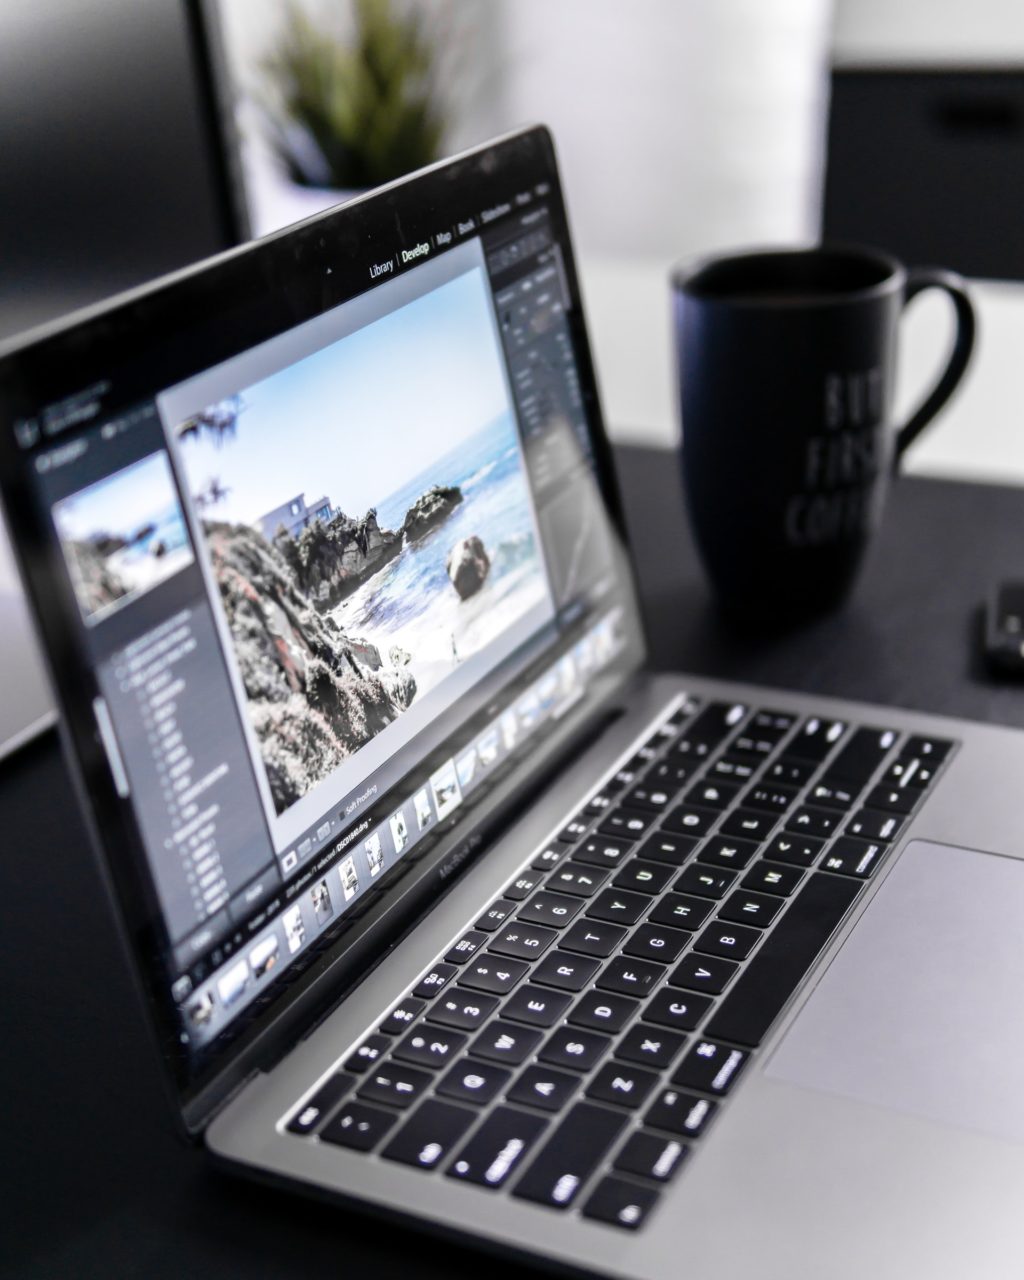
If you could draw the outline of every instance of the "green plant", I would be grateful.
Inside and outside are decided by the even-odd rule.
[[[298,5],[289,6],[285,36],[280,49],[263,61],[274,93],[269,109],[270,141],[291,179],[300,184],[355,189],[381,184],[438,158],[447,120],[439,85],[437,40],[420,13],[411,7],[399,9],[393,0],[354,0],[355,31],[350,45],[315,24]]]

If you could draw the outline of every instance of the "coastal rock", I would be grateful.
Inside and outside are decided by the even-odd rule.
[[[462,491],[456,486],[444,486],[436,485],[420,496],[408,510],[402,528],[402,534],[406,542],[412,542],[420,539],[444,521],[463,500]]]
[[[401,533],[379,527],[376,511],[372,509],[358,521],[342,513],[327,522],[314,521],[295,538],[281,532],[274,538],[274,545],[294,572],[299,589],[319,608],[325,610],[333,608],[399,554],[403,546]]]
[[[448,575],[461,599],[465,600],[476,594],[482,587],[490,570],[490,561],[482,540],[475,534],[457,542],[448,555],[446,565]]]
[[[247,700],[247,710],[256,733],[275,805],[279,813],[315,787],[325,776],[364,745],[411,704],[417,689],[410,672],[385,670],[377,648],[332,626],[297,585],[294,567],[276,544],[271,546],[259,532],[246,525],[205,524],[213,568],[231,633]]]
[[[110,564],[110,556],[127,545],[124,540],[105,534],[101,534],[90,540],[74,540],[65,543],[65,553],[68,557],[76,584],[76,594],[88,615],[99,611],[127,594],[129,588]]]

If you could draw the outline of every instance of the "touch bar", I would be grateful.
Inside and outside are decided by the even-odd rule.
[[[705,1035],[753,1047],[759,1044],[855,899],[861,887],[857,882],[821,874],[813,876],[791,904],[704,1030]]]

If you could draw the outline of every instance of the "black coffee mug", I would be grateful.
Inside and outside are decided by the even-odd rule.
[[[907,270],[893,258],[872,248],[828,244],[808,250],[757,252],[706,260],[676,269],[672,278],[682,424],[683,474],[689,517],[704,565],[726,612],[746,620],[776,624],[799,620],[834,606],[849,589],[880,516],[890,478],[907,448],[949,398],[966,369],[974,342],[975,316],[963,281],[953,273],[935,269]],[[932,286],[948,293],[956,310],[956,336],[951,356],[935,387],[902,429],[892,427],[892,406],[899,319],[906,302]]]

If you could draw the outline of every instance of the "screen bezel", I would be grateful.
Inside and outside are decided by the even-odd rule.
[[[632,582],[625,570],[621,584],[626,613],[625,648],[541,747],[527,754],[481,804],[454,818],[389,901],[379,902],[277,998],[251,1031],[232,1044],[200,1078],[184,1081],[163,999],[157,993],[137,868],[146,856],[125,803],[119,799],[92,713],[90,673],[68,623],[76,608],[58,573],[56,549],[28,492],[26,455],[14,444],[12,426],[20,418],[104,378],[115,368],[124,400],[153,391],[151,378],[133,389],[129,367],[149,365],[142,355],[159,349],[169,385],[196,371],[196,349],[208,367],[328,309],[371,287],[355,273],[364,268],[367,243],[412,243],[445,208],[488,208],[518,189],[548,184],[546,196],[563,259],[572,305],[569,320],[601,492],[612,525],[624,546],[626,534],[600,407],[552,140],[544,127],[534,127],[497,140],[297,225],[33,333],[0,351],[0,486],[19,563],[34,610],[62,716],[62,732],[99,858],[181,1120],[189,1133],[198,1132],[221,1101],[257,1068],[265,1067],[316,1015],[354,985],[383,947],[435,901],[443,881],[438,872],[456,857],[467,864],[539,777],[592,720],[604,699],[643,662],[644,642]]]

